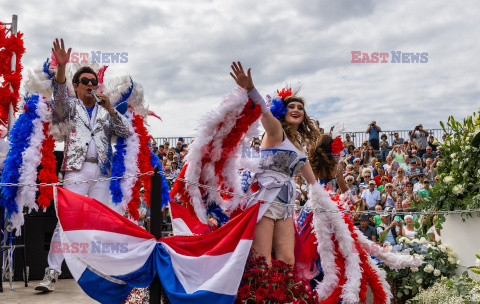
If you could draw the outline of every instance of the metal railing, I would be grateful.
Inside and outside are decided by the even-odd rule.
[[[155,137],[153,138],[156,142],[158,147],[160,144],[164,144],[165,142],[169,142],[170,146],[171,147],[175,148],[177,143],[178,142],[180,138],[183,138],[185,144],[189,144],[193,141],[193,137]]]
[[[345,135],[350,134],[352,141],[354,141],[356,147],[360,147],[365,140],[368,140],[369,135],[363,131],[352,131],[354,132],[344,131],[343,134],[342,139],[345,140]],[[412,130],[389,130],[380,132],[380,137],[383,133],[387,135],[387,140],[390,146],[392,145],[394,138],[394,133],[398,133],[400,138],[402,138],[405,140],[410,140],[409,132],[412,132],[413,128]],[[158,145],[166,143],[164,142],[169,142],[170,147],[175,147],[177,142],[179,141],[180,137],[155,137],[154,138]],[[441,141],[442,136],[445,132],[441,129],[424,129],[429,132],[429,136],[432,135],[438,140]],[[193,141],[193,137],[182,137],[184,139],[184,143],[189,144]]]
[[[350,133],[351,139],[355,144],[355,147],[360,147],[364,141],[369,140],[369,135],[365,131],[361,131],[349,132],[347,131],[342,133],[342,140],[345,140],[345,135]],[[389,130],[380,132],[379,136],[381,137],[385,133],[387,136],[387,140],[390,146],[392,145],[394,138],[394,133],[398,133],[400,138],[402,138],[405,140],[411,140],[409,135],[413,130]],[[429,136],[433,135],[435,139],[441,141],[442,135],[446,133],[441,129],[428,129],[424,129],[429,132]]]

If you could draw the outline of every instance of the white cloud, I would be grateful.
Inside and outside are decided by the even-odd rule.
[[[218,105],[224,95],[235,86],[228,73],[231,61],[238,59],[251,68],[256,85],[263,95],[283,86],[285,82],[302,82],[301,95],[307,99],[307,113],[320,119],[321,125],[326,126],[338,121],[344,122],[349,130],[363,130],[372,119],[384,129],[408,129],[420,122],[427,128],[439,127],[438,120],[445,120],[451,114],[457,117],[468,115],[476,109],[480,93],[478,82],[480,74],[478,70],[480,48],[477,42],[480,8],[476,1],[433,1],[429,2],[407,1],[292,1],[139,1],[135,2],[107,1],[88,2],[82,1],[17,1],[0,4],[0,20],[8,21],[13,13],[19,15],[19,31],[24,32],[27,51],[23,61],[25,68],[31,69],[40,65],[49,54],[54,37],[63,37],[68,45],[77,51],[128,52],[128,63],[111,65],[106,75],[128,73],[136,80],[143,84],[146,98],[152,109],[162,117],[163,123],[150,118],[152,136],[193,136],[198,118]],[[350,64],[352,49],[367,52],[428,52],[429,62],[424,64]]]

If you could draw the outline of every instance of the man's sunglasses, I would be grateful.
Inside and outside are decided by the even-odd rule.
[[[84,85],[88,85],[90,81],[93,86],[97,86],[98,84],[98,80],[96,78],[92,78],[92,79],[85,77],[81,77],[83,78],[79,79],[78,83],[82,83]]]

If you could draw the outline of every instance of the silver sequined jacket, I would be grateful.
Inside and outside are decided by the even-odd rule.
[[[90,118],[83,103],[80,99],[69,97],[67,91],[66,84],[59,84],[53,79],[54,95],[53,112],[52,119],[54,124],[65,124],[69,128],[66,134],[62,170],[67,171],[71,171],[80,170],[86,157],[89,144],[93,136],[98,157],[98,163],[104,175],[108,175],[111,169],[112,151],[111,140],[112,136],[126,137],[134,133],[133,128],[126,118],[115,109],[117,115],[111,115],[103,107],[99,106],[97,112],[95,124],[93,130],[90,125]]]

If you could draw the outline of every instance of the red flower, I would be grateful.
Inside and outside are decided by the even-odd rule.
[[[268,290],[264,288],[260,288],[256,290],[256,297],[259,298],[267,298],[269,295],[268,291],[266,291]]]
[[[277,92],[278,96],[282,98],[284,101],[285,99],[286,98],[290,96],[292,96],[292,90],[291,88],[285,89],[287,88],[284,88],[280,91],[277,90]]]
[[[332,153],[332,154],[337,155],[339,155],[344,148],[343,143],[340,137],[336,137],[338,138],[335,138],[331,145]]]

